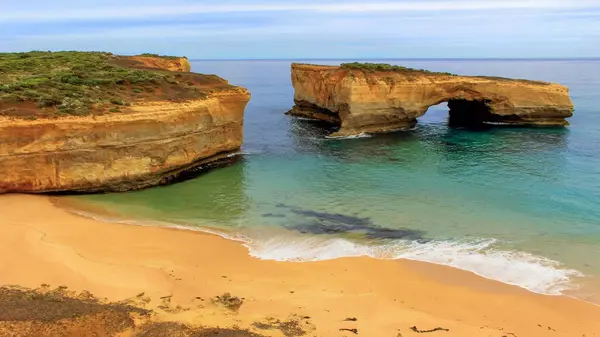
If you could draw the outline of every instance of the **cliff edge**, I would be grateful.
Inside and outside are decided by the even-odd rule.
[[[118,57],[122,65],[140,68],[142,67],[160,69],[178,72],[191,72],[191,65],[187,57],[163,56],[156,54],[142,54],[140,55],[122,57]]]
[[[462,76],[446,73],[439,73],[382,64],[371,64],[351,63],[338,66],[325,66],[305,64],[291,64],[291,78],[295,93],[295,107],[287,114],[330,122],[340,128],[332,136],[346,137],[366,133],[386,132],[411,128],[430,106],[448,102],[451,122],[468,124],[483,123],[534,126],[568,126],[567,118],[572,116],[573,106],[568,93],[568,88],[563,85],[545,82],[480,76]]]
[[[132,190],[167,183],[177,178],[228,162],[241,146],[243,133],[243,113],[250,96],[246,89],[230,85],[218,76],[182,72],[190,67],[185,58],[158,57],[153,62],[150,56],[123,57],[104,53],[57,52],[22,53],[0,54],[0,120],[0,192],[42,193],[53,192],[103,192]]]

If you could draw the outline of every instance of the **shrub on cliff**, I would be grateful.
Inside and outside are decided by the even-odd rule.
[[[32,102],[41,111],[35,112],[39,115],[51,115],[55,112],[78,115],[101,112],[111,112],[111,106],[122,105],[114,102],[124,102],[148,97],[152,99],[193,98],[201,97],[196,86],[197,79],[204,80],[203,75],[174,73],[157,69],[149,69],[136,65],[135,61],[103,52],[53,52],[34,51],[25,53],[0,53],[0,102],[9,107],[28,106],[26,102]],[[32,108],[23,108],[21,113],[31,113]]]
[[[167,59],[176,59],[181,58],[183,57],[173,56],[162,55],[151,53],[144,53],[137,56],[148,57],[164,58]]]
[[[344,63],[339,66],[343,69],[353,69],[372,72],[380,71],[387,72],[412,73],[418,72],[419,73],[440,74],[452,76],[455,76],[456,74],[445,72],[442,73],[438,72],[434,72],[423,69],[416,69],[395,65],[386,64],[382,63],[366,63],[354,62],[352,63]]]

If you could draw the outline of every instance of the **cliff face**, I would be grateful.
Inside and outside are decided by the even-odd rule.
[[[191,65],[189,61],[186,57],[161,57],[139,56],[131,56],[125,58],[141,63],[144,67],[151,68],[163,69],[171,71],[185,72],[189,72],[191,69]]]
[[[164,183],[183,172],[226,159],[228,154],[239,149],[242,143],[243,110],[249,99],[249,93],[242,88],[215,94],[206,99],[181,103],[157,102],[133,106],[129,114],[91,117],[71,117],[55,120],[28,121],[0,119],[0,192],[45,192],[68,191],[91,192],[122,191],[141,188]]]
[[[120,112],[81,116],[62,115],[55,118],[26,119],[0,115],[0,192],[44,193],[49,192],[100,192],[132,190],[167,183],[179,177],[231,161],[232,155],[242,146],[243,128],[243,113],[250,96],[246,89],[229,85],[226,81],[215,76],[190,74],[199,94],[171,100],[157,95],[156,101],[144,96],[143,100],[133,101],[130,106],[122,106]]]
[[[292,81],[295,91],[295,106],[288,114],[322,120],[339,125],[340,129],[331,136],[350,136],[366,132],[373,133],[404,129],[412,127],[416,124],[416,119],[424,114],[430,106],[448,102],[451,119],[461,122],[495,123],[521,125],[563,126],[568,124],[565,118],[572,116],[573,106],[568,94],[568,88],[558,84],[524,80],[515,80],[491,77],[475,77],[407,70],[403,71],[373,71],[340,67],[297,64],[292,64]]]

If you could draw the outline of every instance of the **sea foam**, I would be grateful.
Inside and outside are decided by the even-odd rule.
[[[325,139],[334,140],[353,139],[366,138],[372,138],[373,136],[373,134],[365,133],[364,132],[356,135],[344,136],[326,136],[324,137]]]
[[[157,226],[204,232],[242,243],[253,257],[264,260],[295,262],[303,262],[327,260],[349,257],[369,257],[377,259],[403,259],[426,262],[448,266],[471,272],[485,278],[520,287],[536,293],[548,295],[561,295],[564,291],[573,289],[572,279],[585,276],[577,270],[562,268],[560,263],[547,258],[523,252],[500,250],[493,247],[499,241],[495,239],[465,241],[447,241],[409,242],[400,240],[384,244],[363,244],[340,238],[326,238],[299,236],[277,235],[259,239],[251,235],[244,235],[240,233],[225,233],[217,229],[180,225],[158,221],[127,220],[122,218],[102,216],[73,209],[66,209],[73,213],[100,221],[142,226]]]
[[[404,259],[420,261],[449,266],[474,273],[486,278],[521,287],[536,293],[551,295],[560,295],[563,291],[572,289],[571,279],[575,277],[583,277],[581,273],[575,270],[562,268],[560,263],[546,258],[522,252],[505,251],[492,248],[498,240],[460,241],[433,241],[425,243],[399,241],[394,243],[375,245],[368,245],[352,242],[342,238],[324,240],[316,238],[312,239],[307,239],[280,237],[246,243],[251,255],[257,258],[268,260],[302,262],[334,259],[338,258],[366,256],[379,259]]]

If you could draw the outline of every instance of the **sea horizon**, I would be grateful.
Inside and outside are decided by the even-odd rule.
[[[570,58],[546,58],[542,57],[538,58],[534,58],[530,57],[526,58],[511,57],[507,58],[495,58],[491,57],[485,58],[471,58],[467,57],[463,58],[223,58],[219,59],[207,58],[199,58],[187,57],[191,61],[260,61],[341,61],[354,61],[358,60],[363,61],[600,61],[600,56],[596,57]]]

